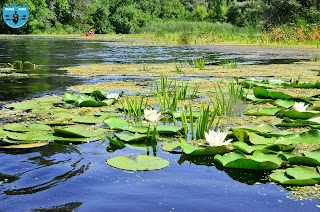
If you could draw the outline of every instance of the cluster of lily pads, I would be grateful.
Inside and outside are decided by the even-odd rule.
[[[282,92],[272,90],[271,88],[289,86],[290,82],[263,82],[250,79],[239,82],[233,82],[248,88],[248,90],[239,89],[241,101],[245,101],[249,104],[272,103],[274,107],[249,109],[242,115],[251,116],[275,116],[282,118],[281,122],[256,126],[235,126],[226,131],[219,129],[218,121],[214,128],[215,120],[227,114],[203,109],[199,111],[190,105],[189,111],[182,107],[169,107],[172,103],[158,111],[160,103],[151,105],[143,103],[143,99],[131,101],[127,98],[125,102],[122,94],[112,94],[101,91],[86,91],[81,93],[69,92],[65,93],[63,98],[54,98],[9,104],[5,107],[33,114],[42,114],[46,110],[46,117],[42,122],[29,124],[15,123],[5,124],[0,130],[1,148],[21,148],[38,147],[53,142],[74,143],[78,142],[109,141],[108,151],[113,151],[124,148],[135,148],[143,146],[151,146],[156,149],[160,143],[164,151],[201,157],[205,155],[214,155],[214,160],[226,168],[261,170],[277,170],[270,175],[270,179],[281,184],[300,185],[312,185],[320,182],[319,168],[320,164],[320,150],[316,149],[312,151],[297,151],[296,146],[300,144],[316,145],[320,143],[320,111],[315,109],[309,111],[310,106],[319,102],[319,95],[302,98],[297,98]],[[118,156],[108,159],[106,163],[114,167],[127,170],[151,170],[164,168],[169,165],[169,161],[155,156],[145,155],[131,155],[127,156]],[[167,102],[176,94],[165,92],[165,85],[155,94],[161,102],[162,94]],[[90,108],[96,108],[92,113],[74,115],[69,112],[76,108]],[[292,127],[304,127],[308,130],[301,133],[278,130]],[[187,134],[193,133],[194,129],[201,131],[196,138]],[[309,85],[313,84],[317,89],[318,83],[301,83]],[[310,88],[310,86],[302,86],[299,88]],[[192,98],[191,103],[195,98],[195,92]],[[300,83],[296,83],[291,87],[295,87]],[[218,105],[212,110],[222,107]]]

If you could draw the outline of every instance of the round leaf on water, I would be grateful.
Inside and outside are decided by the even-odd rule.
[[[180,144],[181,143],[177,141],[175,142],[169,142],[162,144],[162,148],[164,151],[176,153],[181,153],[182,151]]]
[[[21,149],[32,148],[41,147],[49,144],[49,142],[36,142],[38,143],[22,144],[16,145],[0,146],[0,149]]]
[[[127,121],[120,117],[114,116],[111,116],[107,117],[104,121],[104,123],[108,125],[110,129],[115,130],[127,130],[129,125],[129,123]]]
[[[113,167],[125,170],[138,171],[145,171],[161,169],[166,167],[169,165],[169,161],[158,157],[146,155],[139,155],[135,158],[128,157],[122,156],[118,156],[109,159],[105,162],[109,165]]]
[[[160,125],[158,125],[156,129],[158,133],[164,135],[168,135],[177,134],[178,132],[183,130],[183,128],[178,126],[161,125]]]
[[[130,142],[134,142],[143,141],[147,139],[147,135],[146,134],[132,133],[125,131],[124,131],[120,133],[114,133],[114,135],[118,138],[123,141]]]
[[[277,113],[278,113],[280,109],[278,108],[253,108],[255,109],[250,109],[245,112],[245,115],[252,116],[273,116]]]
[[[77,99],[79,95],[76,94],[72,92],[68,92],[64,93],[64,100],[65,102],[70,104],[74,103]]]
[[[311,152],[304,152],[304,153],[300,155],[290,154],[283,154],[287,159],[291,165],[302,165],[315,166],[319,166],[320,164],[320,151],[313,151]]]
[[[232,145],[234,148],[239,150],[245,153],[251,154],[256,151],[259,150],[265,149],[268,146],[266,145],[255,145],[251,146],[244,142],[239,141],[237,142],[232,143]]]
[[[257,152],[254,152],[251,158],[246,158],[248,157],[244,154],[240,152],[234,152],[228,153],[222,156],[221,155],[217,155],[216,154],[215,159],[225,167],[232,168],[247,169],[268,170],[272,170],[281,167],[284,161],[278,156],[274,154],[264,154],[259,151],[255,151]]]
[[[103,123],[104,119],[105,121],[106,116],[95,117],[94,115],[91,115],[87,116],[76,116],[72,121],[76,123],[92,124],[96,124]]]
[[[299,112],[294,110],[290,110],[284,111],[286,110],[280,110],[280,112],[279,113],[284,116],[292,119],[309,119],[313,117],[318,116],[320,115],[320,112]]]
[[[273,144],[276,140],[278,138],[273,137],[269,138],[266,138],[257,134],[253,132],[252,131],[249,135],[249,140],[252,144],[256,145],[263,144]]]
[[[147,133],[149,129],[148,127],[142,126],[129,126],[128,130],[131,132],[144,134],[148,134]]]
[[[221,154],[232,151],[233,149],[234,148],[230,145],[224,146],[211,146],[205,147],[195,146],[188,143],[185,140],[181,138],[180,137],[179,141],[182,149],[185,154],[192,155],[208,155]]]
[[[294,105],[295,101],[293,100],[285,100],[279,99],[275,101],[274,104],[281,107],[288,108],[292,107]]]
[[[18,132],[26,132],[30,130],[24,125],[19,123],[13,123],[11,124],[7,124],[3,126],[3,129],[7,131]]]
[[[95,128],[84,126],[71,126],[73,127],[69,127],[62,129],[55,129],[55,134],[53,135],[68,138],[84,138],[97,137],[101,137],[101,138],[105,137],[105,130],[98,128],[97,129]]]
[[[312,130],[307,131],[300,134],[300,135],[293,138],[291,139],[295,142],[300,143],[315,144],[319,144],[320,142],[320,130],[316,129],[312,129]]]
[[[314,185],[318,183],[318,181],[317,180],[309,179],[296,179],[288,178],[285,172],[276,172],[269,175],[270,179],[281,184],[286,185],[294,185],[303,186]]]

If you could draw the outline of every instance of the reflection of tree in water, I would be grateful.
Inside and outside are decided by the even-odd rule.
[[[258,182],[261,183],[265,183],[269,182],[268,176],[271,172],[272,171],[260,170],[253,170],[239,169],[225,168],[215,160],[214,159],[214,155],[204,156],[193,156],[184,154],[183,153],[178,161],[179,165],[180,164],[184,163],[186,161],[190,161],[189,162],[197,165],[214,166],[219,170],[222,171],[226,172],[232,179],[249,185],[252,185]]]
[[[63,205],[55,206],[48,208],[33,209],[32,211],[35,212],[61,212],[70,211],[74,211],[80,207],[83,203],[81,202],[70,202],[72,203],[67,203]]]
[[[22,150],[6,151],[6,154],[21,155],[19,154],[26,155],[30,154],[30,155],[34,156],[34,152],[40,156],[31,157],[17,161],[18,165],[27,167],[31,164],[34,164],[33,168],[27,168],[27,170],[10,177],[15,180],[8,182],[8,189],[3,188],[4,194],[9,195],[15,195],[32,194],[49,189],[70,179],[76,176],[82,175],[86,171],[89,169],[90,163],[86,164],[82,162],[83,158],[77,147],[72,145],[68,146],[55,143],[51,143],[51,144],[45,147],[33,149],[26,150]],[[17,185],[13,190],[12,188],[13,186],[9,183],[16,181],[19,185],[19,180],[26,181],[29,173],[36,176],[38,171],[40,177],[42,172],[48,172],[52,177],[43,178],[39,177],[38,181],[30,180],[31,183],[20,189]],[[33,182],[37,182],[39,184],[34,185]],[[56,171],[52,171],[53,168]],[[7,176],[5,173],[3,176]],[[67,171],[65,170],[67,166]]]

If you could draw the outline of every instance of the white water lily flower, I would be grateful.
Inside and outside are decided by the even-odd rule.
[[[153,109],[144,109],[144,115],[145,119],[151,122],[158,122],[160,118],[161,114],[161,112],[158,113],[158,111]]]
[[[224,141],[227,135],[227,132],[220,132],[220,130],[219,129],[216,133],[214,130],[209,130],[209,133],[204,132],[206,141],[207,141],[210,146],[222,146],[230,144],[230,142],[233,140],[231,139]]]
[[[108,99],[112,98],[117,100],[119,98],[119,94],[115,93],[109,93],[111,94],[107,94],[106,96]]]
[[[300,112],[305,112],[307,108],[309,105],[305,105],[305,103],[303,102],[295,102],[293,106],[293,110]]]

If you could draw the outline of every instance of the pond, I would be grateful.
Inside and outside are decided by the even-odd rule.
[[[183,154],[169,154],[162,150],[159,146],[153,149],[149,147],[134,149],[127,148],[113,152],[107,150],[108,142],[100,141],[75,145],[65,145],[57,143],[51,143],[44,147],[27,150],[0,150],[0,211],[122,211],[148,211],[153,210],[162,211],[286,211],[317,210],[320,206],[320,200],[297,200],[293,198],[289,198],[290,194],[283,187],[269,181],[267,177],[270,172],[266,171],[246,171],[234,169],[226,169],[219,164],[215,164],[210,156],[197,157],[187,156]],[[2,37],[0,41],[0,63],[11,63],[15,60],[29,61],[40,66],[37,70],[22,77],[10,76],[1,77],[0,101],[20,100],[48,94],[62,94],[70,85],[89,83],[93,79],[66,76],[65,71],[56,71],[61,67],[100,63],[141,63],[164,62],[187,62],[195,58],[202,57],[206,58],[207,63],[216,64],[224,59],[235,58],[241,63],[269,63],[290,62],[306,59],[301,55],[290,57],[282,55],[278,57],[265,57],[252,53],[240,51],[223,51],[222,47],[212,48],[168,46],[139,46],[123,45],[102,40],[78,39],[39,38],[35,37]],[[138,154],[154,155],[169,160],[170,166],[160,170],[139,172],[116,169],[106,164],[106,160],[117,155]]]

